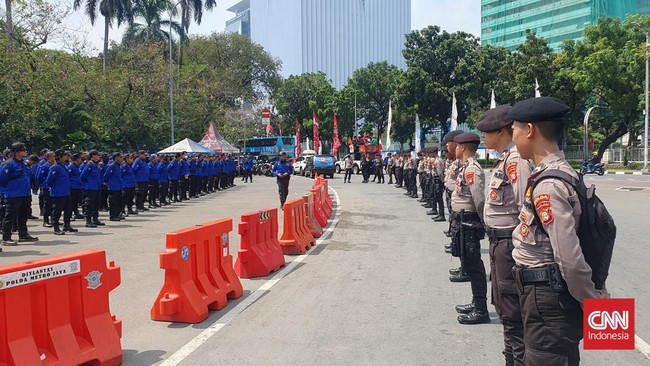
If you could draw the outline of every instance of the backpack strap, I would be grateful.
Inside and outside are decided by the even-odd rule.
[[[557,169],[546,169],[532,180],[531,187],[531,200],[532,198],[532,193],[537,185],[542,181],[546,179],[555,178],[560,179],[565,182],[569,184],[578,192],[578,186],[580,183],[580,179],[576,178],[568,173]],[[535,219],[538,224],[541,223],[539,216],[536,209],[533,204],[532,208]],[[546,235],[548,236],[548,234],[542,225],[538,225],[539,229]]]

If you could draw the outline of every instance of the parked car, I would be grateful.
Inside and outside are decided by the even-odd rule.
[[[306,168],[306,172],[305,176],[311,176],[312,178],[317,174],[321,174],[333,178],[335,171],[335,157],[331,155],[315,155],[311,161]]]
[[[303,156],[301,156],[297,158],[293,164],[294,174],[299,175],[303,175],[303,170],[304,172],[307,162],[307,157]]]

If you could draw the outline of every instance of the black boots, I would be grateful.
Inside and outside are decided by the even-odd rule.
[[[457,317],[458,322],[461,324],[470,325],[479,324],[490,323],[491,321],[487,308],[486,299],[479,300],[475,299],[472,303],[465,305],[456,305],[456,311],[462,314]]]

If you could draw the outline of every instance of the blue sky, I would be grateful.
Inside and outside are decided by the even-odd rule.
[[[480,0],[412,0],[412,29],[420,29],[430,25],[439,25],[443,29],[449,32],[461,30],[480,36]],[[223,31],[227,19],[231,18],[233,14],[225,10],[240,0],[217,0],[217,8],[205,13],[201,25],[194,24],[190,25],[190,34],[210,34],[215,31]],[[67,27],[79,30],[78,35],[82,37],[87,34],[87,40],[96,51],[101,51],[103,42],[103,22],[100,17],[93,27],[81,10],[70,15],[66,22]],[[109,39],[119,41],[122,36],[125,27],[117,28],[110,29]],[[48,44],[49,47],[60,48],[64,42],[59,40]]]

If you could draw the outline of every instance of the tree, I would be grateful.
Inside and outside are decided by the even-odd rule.
[[[217,5],[216,0],[206,0],[205,3],[201,0],[178,0],[181,6],[181,25],[185,34],[188,34],[192,16],[196,23],[200,25],[201,24],[204,7],[209,10],[213,9]],[[183,42],[179,42],[179,65],[183,66]]]
[[[169,9],[170,4],[168,0],[140,0],[133,6],[132,13],[135,19],[142,19],[145,23],[139,23],[135,21],[129,25],[122,38],[122,42],[130,45],[134,45],[151,42],[168,42],[170,37],[169,30],[171,24],[171,29],[179,35],[182,42],[185,36],[183,29],[178,22],[171,20],[163,20],[161,14],[165,12]]]
[[[332,137],[332,120],[336,107],[336,90],[323,72],[318,73],[307,73],[296,76],[293,75],[283,81],[273,94],[271,99],[279,114],[287,121],[294,121],[297,117],[305,131],[304,136],[313,138],[313,129],[312,112],[316,113],[319,120],[319,130],[321,137],[326,140]]]
[[[401,77],[402,72],[395,66],[384,61],[377,63],[369,63],[366,67],[356,70],[348,80],[348,84],[346,88],[356,92],[358,116],[364,118],[366,124],[371,128],[376,127],[378,132],[379,138],[384,132],[388,118],[389,103],[393,97]]]
[[[414,106],[426,131],[439,125],[445,133],[448,129],[446,122],[451,113],[452,93],[456,92],[456,96],[459,103],[459,122],[464,121],[470,113],[464,107],[463,101],[466,97],[466,88],[462,88],[462,79],[459,74],[459,66],[467,62],[470,55],[479,46],[478,39],[472,35],[464,32],[449,33],[441,30],[439,26],[430,26],[419,31],[413,31],[407,35],[403,54],[408,67],[403,83],[401,83],[397,93],[399,106],[402,110]]]
[[[99,10],[105,21],[104,34],[103,63],[103,70],[105,71],[108,61],[109,29],[112,24],[113,20],[116,20],[118,27],[125,22],[133,23],[132,5],[131,0],[101,0],[99,4]],[[89,18],[92,24],[94,25],[96,20],[97,14],[98,0],[86,0],[82,5],[82,0],[74,0],[73,6],[76,11],[83,5],[86,14]]]
[[[601,156],[611,143],[627,133],[631,135],[630,142],[635,141],[635,134],[640,126],[641,113],[644,103],[644,71],[645,37],[642,31],[650,29],[650,16],[634,16],[622,21],[617,18],[601,18],[596,25],[586,29],[584,39],[575,43],[575,50],[571,49],[567,54],[573,57],[573,66],[569,72],[576,82],[576,90],[592,96],[594,104],[607,108],[610,119],[596,120],[589,127],[605,136],[598,146],[598,155]],[[640,27],[632,26],[639,23]]]

